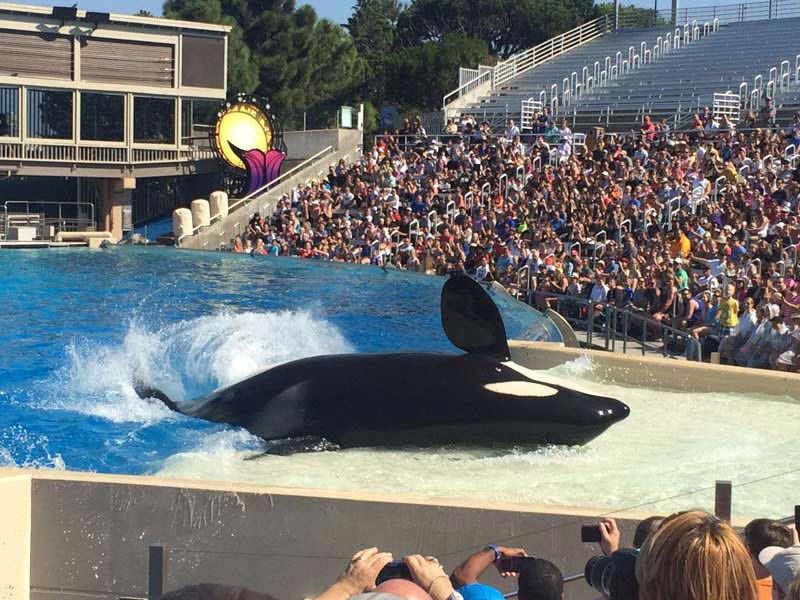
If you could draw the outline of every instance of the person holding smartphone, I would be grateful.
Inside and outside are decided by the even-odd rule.
[[[530,557],[524,549],[503,546],[489,545],[469,557],[452,572],[451,581],[454,587],[467,600],[503,600],[503,595],[496,589],[478,582],[484,573],[493,565],[502,577],[518,577],[518,600],[563,600],[563,575],[556,565],[546,560]]]

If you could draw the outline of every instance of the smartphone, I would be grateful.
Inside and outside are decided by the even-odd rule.
[[[379,584],[392,579],[405,579],[410,581],[412,579],[407,565],[402,561],[393,561],[384,566],[376,578],[376,584],[379,585]]]
[[[795,505],[794,517],[794,521],[796,530],[800,533],[800,505]]]
[[[602,539],[599,525],[593,525],[589,526],[581,526],[581,542],[586,543],[599,543]]]
[[[518,556],[503,559],[497,563],[497,569],[502,573],[517,573],[521,572],[523,564],[527,561],[532,561],[536,560],[535,557]]]

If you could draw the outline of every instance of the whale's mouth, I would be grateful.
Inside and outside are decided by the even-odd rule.
[[[589,425],[538,420],[534,421],[506,420],[417,427],[410,428],[404,427],[389,429],[355,429],[329,438],[342,448],[377,447],[421,447],[426,448],[443,446],[477,447],[493,446],[498,447],[535,447],[545,445],[579,446],[589,443],[618,421],[625,418],[625,416],[598,421]]]

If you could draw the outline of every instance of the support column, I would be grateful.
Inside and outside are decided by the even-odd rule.
[[[672,0],[671,16],[672,20],[672,26],[675,27],[678,21],[678,17],[679,1],[677,0]]]
[[[98,186],[99,195],[98,218],[99,224],[102,230],[109,232],[118,240],[123,237],[123,210],[131,211],[133,191],[136,187],[136,178],[123,178],[121,179],[103,179]]]

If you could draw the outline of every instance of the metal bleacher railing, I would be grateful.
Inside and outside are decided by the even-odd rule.
[[[467,81],[460,82],[459,88],[446,95],[443,100],[444,107],[484,84],[490,82],[492,87],[500,85],[560,55],[597,38],[612,30],[614,21],[613,16],[605,15],[548,40],[537,46],[516,54],[492,67],[479,66],[477,70],[463,69],[459,73],[470,72],[474,73],[474,77]]]
[[[688,124],[691,116],[705,105],[712,105],[714,94],[739,94],[741,111],[759,110],[765,96],[776,97],[783,106],[800,105],[800,53],[780,40],[792,38],[792,17],[800,17],[800,0],[762,0],[731,5],[686,6],[676,11],[622,11],[618,19],[611,15],[589,23],[503,61],[491,70],[486,67],[461,81],[462,87],[445,97],[445,104],[452,103],[452,108],[445,111],[448,118],[464,111],[488,122],[498,132],[508,119],[519,119],[524,130],[530,128],[534,114],[549,106],[553,118],[570,118],[576,127],[599,125],[617,131],[628,130],[646,115],[667,120],[674,129]],[[722,27],[727,34],[695,48],[693,43],[720,31]],[[580,42],[560,48],[559,41],[573,38],[581,30]],[[600,30],[595,37],[586,37],[584,28],[595,27]],[[482,90],[459,102],[452,101],[479,88]],[[770,34],[777,19],[781,19],[781,31]],[[588,41],[592,43],[583,50],[575,50]],[[540,49],[546,59],[538,60]]]

